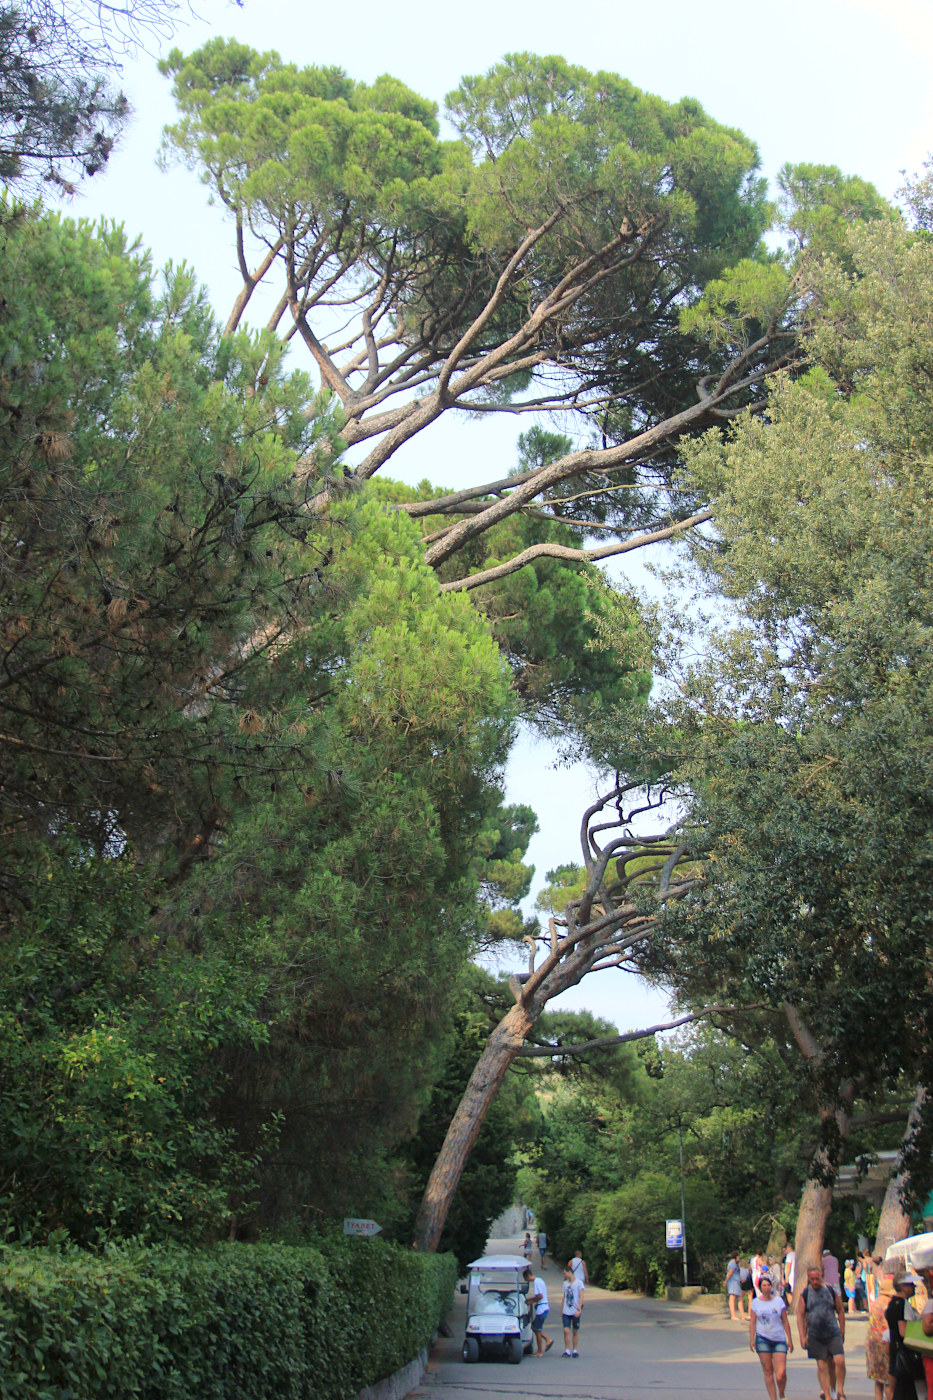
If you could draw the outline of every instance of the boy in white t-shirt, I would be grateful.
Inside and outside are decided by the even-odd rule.
[[[576,1276],[573,1267],[568,1263],[563,1272],[562,1318],[565,1348],[563,1357],[579,1357],[578,1347],[580,1320],[584,1290],[583,1285]]]
[[[553,1345],[553,1339],[547,1337],[544,1328],[549,1310],[549,1302],[546,1285],[542,1279],[534,1276],[531,1268],[525,1268],[524,1277],[528,1285],[527,1300],[532,1312],[531,1322],[533,1341],[536,1345],[536,1355],[541,1358]]]

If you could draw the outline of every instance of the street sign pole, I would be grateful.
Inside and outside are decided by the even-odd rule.
[[[683,1238],[682,1246],[683,1250],[683,1277],[684,1287],[688,1286],[688,1267],[687,1256],[686,1223],[684,1178],[683,1155],[682,1122],[679,1122],[680,1175],[682,1210]]]

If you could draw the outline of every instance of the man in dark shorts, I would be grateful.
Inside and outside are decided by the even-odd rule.
[[[806,1348],[808,1357],[816,1361],[822,1400],[828,1400],[834,1388],[838,1400],[845,1400],[845,1370],[844,1346],[845,1312],[840,1294],[824,1282],[822,1268],[807,1269],[807,1286],[801,1293],[797,1308],[797,1322],[801,1347]],[[833,1381],[831,1362],[835,1365],[835,1388]]]
[[[541,1358],[553,1345],[553,1339],[547,1337],[544,1329],[549,1309],[549,1302],[546,1286],[542,1280],[534,1276],[531,1268],[525,1268],[524,1277],[528,1285],[527,1298],[532,1313],[531,1322],[533,1341],[536,1345],[536,1355]]]

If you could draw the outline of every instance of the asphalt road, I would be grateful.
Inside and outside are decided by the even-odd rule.
[[[413,1395],[429,1400],[479,1400],[501,1396],[521,1400],[552,1396],[583,1400],[681,1400],[685,1397],[733,1396],[766,1397],[760,1364],[748,1347],[747,1325],[731,1322],[724,1307],[720,1313],[591,1288],[586,1293],[580,1335],[580,1358],[563,1359],[560,1316],[560,1271],[550,1261],[544,1272],[552,1309],[545,1329],[556,1343],[545,1358],[526,1357],[518,1367],[490,1357],[472,1365],[461,1361],[465,1301],[460,1296],[448,1321],[454,1336],[440,1340],[432,1352],[424,1382]],[[846,1327],[847,1400],[872,1400],[875,1390],[865,1374],[864,1351],[865,1322],[857,1321]],[[795,1351],[788,1364],[788,1400],[817,1400],[816,1364],[799,1355],[795,1326],[792,1322]],[[496,1252],[518,1252],[520,1240],[491,1243]]]

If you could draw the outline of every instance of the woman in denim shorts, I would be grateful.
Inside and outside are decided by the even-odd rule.
[[[785,1301],[779,1296],[775,1295],[771,1275],[764,1270],[759,1278],[758,1295],[750,1301],[749,1348],[757,1353],[762,1367],[766,1389],[770,1400],[777,1400],[785,1396],[787,1355],[794,1352]]]

